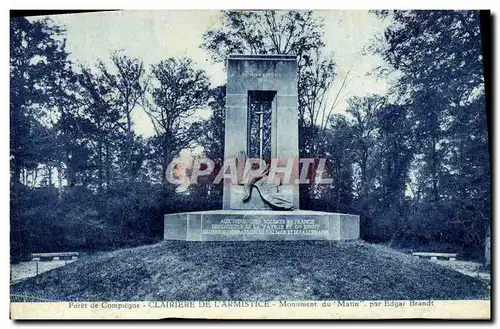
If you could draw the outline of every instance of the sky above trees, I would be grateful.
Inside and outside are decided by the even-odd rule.
[[[223,65],[213,62],[206,51],[200,48],[203,41],[202,35],[209,29],[218,26],[221,20],[221,13],[217,11],[196,11],[129,11],[55,15],[49,16],[55,23],[67,29],[67,42],[66,47],[72,61],[82,64],[92,66],[99,60],[110,63],[110,53],[115,50],[123,50],[125,55],[141,59],[147,67],[167,57],[187,56],[193,60],[196,67],[205,70],[213,86],[223,85],[226,79]],[[374,40],[381,37],[384,30],[390,23],[390,19],[382,19],[367,11],[356,10],[342,11],[324,11],[315,11],[314,14],[324,19],[325,29],[324,41],[325,45],[325,54],[334,53],[333,58],[337,65],[337,76],[331,88],[329,98],[333,100],[341,87],[345,75],[350,70],[346,83],[340,94],[334,113],[343,113],[347,108],[347,100],[353,96],[363,96],[371,94],[382,94],[387,91],[388,77],[376,78],[372,70],[383,64],[382,58],[364,50],[372,44]],[[142,110],[135,110],[132,114],[137,133],[147,136],[154,135],[154,129],[148,116]],[[196,113],[203,117],[209,116],[209,111],[200,110]]]

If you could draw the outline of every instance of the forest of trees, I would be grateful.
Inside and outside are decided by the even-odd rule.
[[[392,22],[381,39],[368,50],[382,55],[386,65],[375,73],[381,76],[397,71],[399,76],[386,95],[367,95],[349,99],[346,114],[332,114],[335,103],[327,100],[334,82],[346,78],[338,75],[335,54],[325,54],[324,24],[313,12],[260,12],[225,12],[221,25],[205,32],[201,46],[214,62],[224,62],[229,53],[274,54],[292,54],[297,56],[299,72],[299,146],[301,158],[328,158],[328,175],[335,182],[331,185],[301,185],[301,209],[360,214],[362,239],[372,242],[384,242],[399,246],[435,244],[458,250],[481,250],[491,217],[491,177],[479,11],[382,11],[371,13],[382,19],[390,15]],[[148,67],[138,58],[131,58],[121,51],[114,51],[106,61],[100,61],[89,67],[70,61],[66,48],[65,30],[50,20],[30,20],[21,17],[10,19],[10,82],[11,258],[15,263],[33,251],[104,250],[156,242],[163,237],[163,214],[184,211],[220,209],[222,204],[222,187],[202,182],[179,194],[167,180],[167,166],[183,150],[201,146],[218,167],[223,161],[225,86],[213,87],[206,72],[196,68],[190,58],[168,58]],[[144,111],[154,126],[155,136],[146,138],[136,132],[131,111]],[[211,110],[210,119],[193,121],[192,117],[200,107]]]

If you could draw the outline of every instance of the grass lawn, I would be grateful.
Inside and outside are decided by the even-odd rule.
[[[111,301],[180,300],[356,300],[391,299],[490,299],[490,289],[484,282],[430,262],[407,255],[382,246],[365,243],[361,241],[338,243],[322,241],[194,242],[174,241],[164,241],[157,244],[115,251],[80,260],[11,286],[11,294],[36,296],[43,299],[65,301]]]

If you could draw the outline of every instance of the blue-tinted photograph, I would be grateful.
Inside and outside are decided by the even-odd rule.
[[[335,308],[360,307],[366,318],[389,318],[376,308],[421,307],[415,318],[437,311],[436,301],[487,301],[487,319],[491,294],[491,159],[489,127],[492,111],[489,71],[491,59],[490,12],[470,10],[233,10],[126,11],[29,13],[10,12],[10,303],[66,303],[70,310],[94,301],[97,309],[149,309],[204,306],[238,308],[294,307],[305,312],[327,300]],[[467,308],[460,310],[465,318],[485,317]],[[23,312],[12,312],[12,318],[23,318]]]

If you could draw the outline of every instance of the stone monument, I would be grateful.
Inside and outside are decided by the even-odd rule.
[[[298,147],[298,118],[297,67],[296,56],[282,55],[232,55],[228,58],[227,69],[225,136],[225,148],[223,172],[227,169],[236,171],[230,180],[224,179],[223,202],[223,210],[169,214],[165,215],[164,226],[164,239],[197,241],[256,240],[348,240],[359,239],[359,216],[355,215],[312,211],[299,210],[299,183],[304,182],[298,167],[300,163]]]

